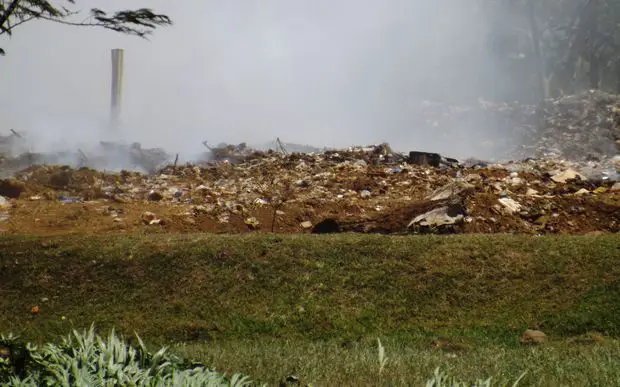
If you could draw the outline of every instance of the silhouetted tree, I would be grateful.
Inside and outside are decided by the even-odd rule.
[[[75,5],[75,0],[64,0],[64,7],[57,0],[54,4],[46,0],[0,0],[0,35],[11,36],[15,28],[27,22],[35,20],[43,20],[73,26],[81,26],[98,27],[111,30],[125,34],[137,36],[144,38],[159,26],[172,24],[171,19],[166,15],[154,13],[151,9],[143,9],[119,11],[109,15],[100,9],[92,9],[86,19],[77,21],[74,17],[80,13],[71,8]],[[4,50],[0,47],[0,55],[4,55]]]
[[[525,65],[529,70],[529,74],[525,72],[514,73],[521,85],[528,85],[531,94],[547,97],[576,92],[590,88],[599,88],[620,93],[620,0],[478,0],[493,8],[495,24],[491,34],[502,37],[501,57],[513,61],[515,66],[506,65],[506,69],[522,69]],[[524,47],[522,42],[529,42],[529,47]]]

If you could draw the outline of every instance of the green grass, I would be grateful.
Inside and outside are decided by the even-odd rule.
[[[85,328],[95,321],[99,328],[138,333],[148,340],[159,343],[258,338],[263,337],[350,340],[365,336],[408,335],[429,332],[482,331],[493,342],[508,342],[524,327],[541,328],[553,335],[575,335],[595,330],[613,336],[620,334],[620,236],[578,237],[477,236],[471,235],[444,237],[431,236],[397,237],[353,235],[321,236],[285,236],[145,235],[108,237],[77,237],[53,239],[21,238],[0,238],[0,326],[33,340],[46,340],[65,333],[70,327]],[[31,305],[39,305],[42,313],[34,320],[29,315]]]
[[[56,339],[73,328],[84,329],[95,321],[98,331],[114,328],[127,335],[137,332],[150,345],[174,345],[174,351],[229,373],[243,372],[256,380],[274,383],[290,373],[316,385],[389,385],[424,384],[438,365],[464,381],[491,376],[500,382],[514,381],[525,370],[524,385],[619,385],[619,368],[611,365],[620,357],[618,338],[620,334],[620,235],[547,237],[482,235],[389,237],[373,235],[289,236],[255,235],[242,236],[194,235],[77,236],[52,238],[1,237],[0,245],[0,331],[20,334],[24,340],[40,342]],[[541,329],[549,335],[550,343],[541,347],[521,348],[516,340],[525,327]],[[607,337],[602,344],[584,345],[574,341],[573,337],[596,331]],[[376,338],[382,339],[389,359],[379,381]],[[437,338],[449,344],[456,356],[430,346]],[[42,308],[36,319],[29,315],[33,304]]]
[[[238,372],[251,375],[253,379],[275,385],[290,375],[298,377],[303,385],[308,383],[317,386],[423,386],[438,367],[460,380],[471,383],[477,380],[492,377],[493,386],[500,385],[510,386],[525,372],[518,386],[620,386],[620,343],[614,339],[596,344],[585,344],[570,340],[563,340],[536,347],[517,348],[500,345],[482,345],[462,348],[455,351],[445,351],[430,347],[424,338],[406,340],[391,338],[382,341],[388,359],[384,371],[380,375],[376,340],[365,340],[348,347],[342,347],[339,342],[313,342],[305,340],[280,340],[272,339],[218,342],[207,344],[190,344],[173,347],[173,351],[183,356],[198,359],[229,373]]]
[[[620,369],[617,364],[620,353],[620,342],[595,335],[549,343],[538,347],[514,348],[493,345],[474,347],[455,342],[441,348],[429,348],[425,336],[409,340],[389,339],[385,342],[366,340],[344,346],[339,342],[271,339],[217,342],[208,344],[183,344],[173,347],[175,354],[165,348],[151,353],[140,339],[131,347],[113,331],[104,336],[97,336],[92,328],[82,333],[75,330],[58,342],[39,346],[25,345],[17,339],[0,335],[0,348],[7,356],[0,356],[0,386],[15,386],[66,385],[91,387],[115,385],[148,386],[237,386],[280,385],[287,380],[296,381],[283,385],[326,386],[404,386],[417,385],[431,387],[538,386],[587,385],[611,386],[620,384]],[[260,376],[260,380],[244,376],[238,369]],[[222,365],[215,371],[213,365]]]

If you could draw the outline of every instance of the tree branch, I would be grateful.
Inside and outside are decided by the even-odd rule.
[[[144,38],[159,26],[172,25],[171,19],[166,15],[154,13],[152,10],[145,8],[134,10],[119,11],[110,16],[100,9],[91,9],[89,17],[81,21],[73,21],[68,18],[79,13],[67,8],[53,5],[47,0],[14,0],[5,8],[5,1],[1,1],[0,16],[0,35],[5,34],[11,35],[15,27],[34,19],[39,19],[70,26],[87,27],[98,27]],[[75,0],[64,0],[71,4],[75,4]],[[0,55],[4,55],[4,51],[0,47]]]
[[[11,29],[7,29],[4,27],[5,23],[9,20],[10,16],[15,12],[21,0],[14,0],[3,13],[0,17],[0,31],[2,31],[2,33],[7,32],[10,36],[11,32]]]

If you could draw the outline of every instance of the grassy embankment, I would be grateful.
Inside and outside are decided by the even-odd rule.
[[[494,376],[513,380],[523,371],[529,371],[523,381],[530,384],[578,381],[620,382],[620,367],[611,366],[620,356],[620,347],[615,339],[620,335],[620,236],[614,235],[596,237],[458,236],[389,237],[356,235],[312,236],[288,236],[143,235],[107,237],[77,236],[52,239],[0,238],[0,326],[3,332],[11,331],[33,341],[53,340],[73,327],[84,328],[94,321],[101,330],[113,327],[129,335],[134,331],[152,345],[175,344],[177,353],[206,361],[220,370],[246,373],[256,379],[274,382],[291,373],[317,385],[375,383],[378,373],[376,338],[381,337],[390,360],[382,376],[382,382],[425,381],[436,366],[444,365],[463,378]],[[520,348],[516,340],[525,327],[543,329],[551,339],[543,348]],[[591,332],[599,332],[607,338],[581,341],[573,338]],[[30,318],[30,306],[40,305],[40,316]]]

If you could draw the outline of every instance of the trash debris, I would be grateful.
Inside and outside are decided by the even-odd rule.
[[[538,196],[539,194],[540,193],[536,190],[531,188],[527,188],[526,195],[527,196]]]
[[[404,234],[411,232],[471,232],[478,233],[517,232],[535,234],[568,232],[577,233],[620,231],[620,212],[615,204],[620,193],[612,188],[616,181],[596,178],[598,169],[609,170],[609,164],[589,162],[584,163],[550,159],[531,159],[503,164],[498,163],[466,167],[458,163],[453,166],[441,162],[440,167],[408,164],[385,145],[341,149],[311,154],[266,152],[233,165],[223,160],[167,167],[154,174],[143,174],[135,171],[101,172],[87,168],[75,169],[57,166],[33,166],[15,173],[11,179],[1,181],[0,186],[21,213],[2,226],[11,232],[45,232],[46,227],[57,229],[57,224],[42,215],[40,208],[52,201],[65,205],[66,209],[48,207],[64,219],[63,211],[81,211],[79,216],[72,217],[72,227],[86,227],[94,231],[111,229],[109,223],[89,221],[88,207],[99,203],[106,208],[113,204],[125,212],[108,211],[111,223],[121,225],[127,231],[139,224],[166,224],[167,230],[182,232],[191,231],[240,232],[263,229],[262,225],[273,225],[274,232],[299,232],[310,229],[312,233],[365,232]],[[51,176],[60,176],[61,184],[52,184]],[[446,208],[461,208],[457,213],[448,213]],[[142,215],[145,209],[146,205],[152,215]]]
[[[498,200],[502,206],[503,206],[505,211],[510,214],[513,214],[520,211],[522,207],[521,204],[510,198],[504,197],[498,199]]]
[[[572,180],[576,179],[585,180],[585,177],[578,172],[572,169],[567,169],[552,176],[551,179],[557,183],[566,183],[568,180]]]
[[[583,195],[589,194],[590,192],[590,191],[584,188],[579,189],[577,192],[576,191],[574,195],[578,196]]]
[[[5,197],[1,196],[0,197],[0,222],[3,222],[9,219],[9,209],[11,208],[11,204],[10,203]]]
[[[154,213],[147,211],[142,213],[141,218],[142,222],[147,225],[158,225],[163,224],[163,221],[157,217]]]
[[[245,219],[244,223],[252,229],[258,229],[260,225],[260,222],[254,217],[250,217],[246,219]]]
[[[465,182],[453,181],[434,191],[428,198],[429,200],[434,201],[445,200],[459,195],[468,190],[471,190],[475,188],[474,186]]]
[[[457,160],[421,149],[397,151],[388,143],[353,146],[342,149],[321,149],[284,143],[277,139],[268,147],[258,149],[244,143],[211,145],[205,141],[205,152],[198,160],[184,164],[160,149],[145,149],[138,143],[127,145],[108,142],[98,143],[97,148],[46,154],[28,151],[28,135],[20,130],[0,138],[0,193],[10,204],[11,221],[2,223],[3,230],[15,234],[45,235],[70,231],[78,228],[87,232],[103,233],[121,229],[127,233],[146,225],[164,224],[169,232],[247,232],[248,228],[263,232],[294,233],[303,232],[322,233],[351,232],[405,234],[413,232],[524,233],[535,235],[562,233],[585,234],[596,232],[612,233],[620,231],[620,155],[615,143],[620,137],[619,126],[614,125],[614,111],[620,109],[620,97],[594,92],[548,100],[539,106],[483,101],[470,107],[429,104],[420,107],[420,113],[444,138],[457,142],[468,134],[449,129],[467,127],[474,117],[489,116],[485,126],[498,127],[498,133],[490,132],[484,146],[491,145],[503,158]],[[108,168],[120,159],[128,169]],[[71,167],[61,165],[75,159]]]
[[[65,204],[75,203],[80,201],[80,199],[75,197],[69,197],[62,195],[61,195],[57,198],[59,202]]]
[[[151,190],[148,195],[148,200],[153,201],[159,201],[163,199],[163,195],[157,191]]]
[[[427,166],[439,167],[441,162],[441,158],[440,154],[436,153],[429,153],[425,152],[411,151],[409,153],[409,157],[408,162],[411,164]]]
[[[437,228],[448,225],[454,225],[463,222],[465,215],[466,215],[461,206],[442,206],[420,215],[415,218],[408,224],[407,228],[412,228],[418,226],[433,228]]]

